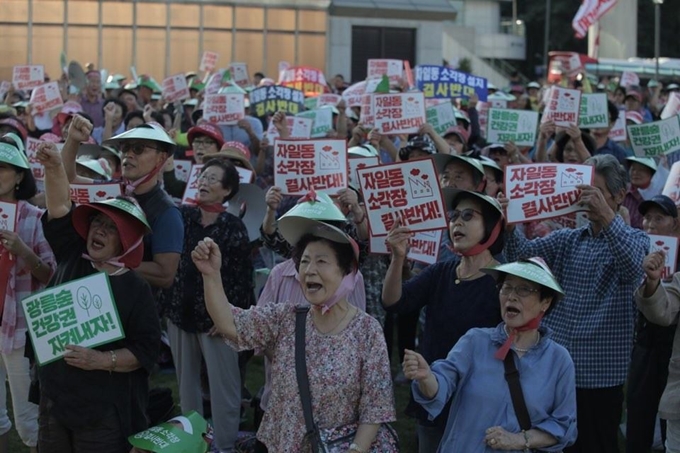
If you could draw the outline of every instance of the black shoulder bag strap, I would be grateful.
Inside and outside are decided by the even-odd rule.
[[[307,370],[305,352],[306,320],[309,307],[296,307],[295,347],[295,365],[297,382],[302,405],[306,428],[306,436],[310,441],[313,453],[318,453],[318,443],[316,427],[313,418],[311,394]]]
[[[520,376],[515,363],[513,351],[509,351],[504,360],[505,376],[509,389],[514,409],[521,429],[527,431],[531,428],[531,423],[520,382]]]

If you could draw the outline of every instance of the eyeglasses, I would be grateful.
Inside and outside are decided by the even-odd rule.
[[[126,154],[130,151],[136,155],[142,155],[147,148],[156,150],[157,151],[161,151],[159,148],[151,146],[147,144],[139,142],[134,142],[132,143],[123,143],[121,146],[121,153]]]
[[[118,229],[115,223],[107,217],[103,215],[97,215],[92,218],[90,225],[91,228],[99,228],[103,229],[108,233],[117,233]]]
[[[193,148],[200,147],[208,147],[216,144],[215,142],[211,140],[206,140],[196,139],[192,141],[192,146]]]
[[[208,185],[212,185],[222,181],[221,180],[221,179],[213,175],[211,175],[201,174],[198,178],[198,182],[207,181]]]
[[[475,213],[481,216],[482,214],[481,212],[470,208],[462,210],[453,210],[448,213],[450,223],[451,222],[455,222],[460,217],[463,221],[468,222],[473,218]]]
[[[500,287],[499,291],[501,295],[508,296],[514,291],[518,297],[526,297],[532,294],[541,290],[523,286],[517,286],[515,287],[505,283]]]

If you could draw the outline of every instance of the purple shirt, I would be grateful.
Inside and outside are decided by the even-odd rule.
[[[83,112],[89,116],[92,120],[95,128],[104,126],[104,115],[103,111],[104,103],[104,99],[100,97],[96,102],[90,102],[86,96],[81,96],[80,103],[83,109]]]

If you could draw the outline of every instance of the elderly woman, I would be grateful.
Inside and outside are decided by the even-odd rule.
[[[416,401],[422,405],[432,418],[440,414],[449,400],[453,399],[448,422],[438,452],[444,452],[531,451],[535,450],[557,452],[576,441],[576,406],[574,365],[566,349],[552,340],[550,330],[540,326],[541,319],[564,293],[550,271],[542,260],[535,258],[525,261],[483,268],[481,272],[496,276],[500,293],[500,310],[503,321],[495,328],[473,329],[466,333],[443,360],[437,360],[431,367],[422,355],[408,350],[403,363],[404,374],[413,381],[412,388]],[[519,373],[519,393],[506,378],[506,373],[514,366]],[[520,406],[517,401],[520,397],[525,404],[528,420],[522,420]]]
[[[45,236],[56,256],[57,270],[49,285],[55,286],[100,272],[107,274],[125,338],[93,348],[68,345],[64,359],[40,366],[38,372],[40,388],[39,449],[42,453],[60,453],[68,451],[96,451],[100,453],[122,453],[130,450],[126,437],[146,428],[145,414],[148,397],[148,376],[156,361],[159,349],[160,325],[150,285],[133,270],[140,265],[143,255],[143,237],[150,230],[145,215],[133,199],[123,198],[81,205],[74,208],[69,196],[69,185],[60,154],[55,145],[46,143],[39,146],[37,157],[45,168],[45,187],[47,211],[42,218]]]
[[[381,423],[395,420],[389,364],[382,329],[376,320],[347,302],[347,296],[355,285],[357,274],[358,247],[351,238],[336,228],[318,221],[292,218],[280,220],[279,227],[286,240],[295,245],[294,258],[303,294],[312,307],[306,315],[305,329],[307,370],[309,377],[313,417],[319,428],[332,428],[354,422],[359,425],[352,443],[345,451],[355,452],[381,451],[382,445],[372,447]],[[275,304],[243,310],[231,305],[225,293],[220,276],[221,254],[216,242],[208,238],[200,242],[191,255],[203,276],[206,305],[219,333],[240,350],[256,348],[271,351],[273,359],[272,393],[268,409],[258,433],[258,438],[271,452],[308,452],[311,448],[303,446],[306,428],[296,380],[295,357],[296,307],[291,304]]]
[[[215,335],[215,329],[205,307],[201,275],[191,259],[190,254],[200,240],[206,237],[212,238],[222,251],[221,280],[231,303],[240,308],[248,308],[254,304],[253,266],[250,257],[251,249],[246,227],[239,218],[227,212],[223,205],[237,194],[239,189],[239,177],[235,168],[228,160],[210,159],[205,163],[198,181],[197,206],[184,206],[180,208],[184,222],[184,249],[173,286],[162,291],[160,299],[163,314],[168,320],[167,329],[179,384],[180,403],[184,411],[194,410],[203,414],[203,400],[201,392],[201,358],[205,359],[210,387],[210,400],[217,446],[220,451],[230,451],[233,447],[237,436],[240,419],[241,391],[241,379],[239,371],[238,354]]]
[[[494,327],[501,321],[497,308],[498,296],[493,279],[482,272],[482,268],[497,263],[494,256],[502,250],[504,242],[502,231],[504,224],[503,214],[497,200],[478,193],[446,188],[443,190],[449,212],[449,234],[454,252],[460,256],[431,265],[406,282],[401,281],[409,240],[412,234],[409,228],[397,225],[388,234],[387,241],[392,251],[391,261],[383,286],[383,304],[389,312],[412,313],[427,306],[425,326],[419,348],[427,363],[443,359],[469,329],[476,327]],[[430,419],[424,410],[411,401],[406,413],[418,419],[419,453],[436,452],[443,435],[448,416],[448,409],[435,419]]]
[[[627,208],[630,218],[630,225],[635,228],[643,229],[643,217],[639,211],[639,207],[644,201],[646,197],[642,193],[651,186],[653,176],[657,170],[657,166],[656,162],[653,158],[639,157],[626,157],[626,165],[629,173],[630,183],[622,204]],[[647,195],[647,197],[660,194],[658,192]]]
[[[56,266],[54,256],[44,236],[40,218],[43,212],[28,202],[36,193],[36,185],[20,137],[11,132],[0,137],[0,202],[16,204],[16,228],[0,229],[0,311],[1,317],[0,340],[0,380],[3,384],[0,390],[0,452],[9,452],[9,431],[12,425],[7,412],[7,401],[4,383],[8,379],[12,400],[16,429],[23,442],[35,453],[38,440],[38,407],[28,401],[30,379],[29,374],[29,362],[24,353],[26,340],[27,322],[19,301],[44,288]]]

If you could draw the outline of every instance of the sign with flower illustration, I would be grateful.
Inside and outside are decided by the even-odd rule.
[[[348,168],[346,140],[275,140],[274,148],[275,185],[282,188],[284,194],[293,195],[303,195],[312,190],[330,194],[334,194],[348,186]]]
[[[657,235],[650,235],[649,236],[651,247],[649,252],[660,251],[664,252],[665,260],[664,267],[661,278],[663,280],[672,278],[673,275],[676,271],[676,267],[679,241],[677,237]]]

